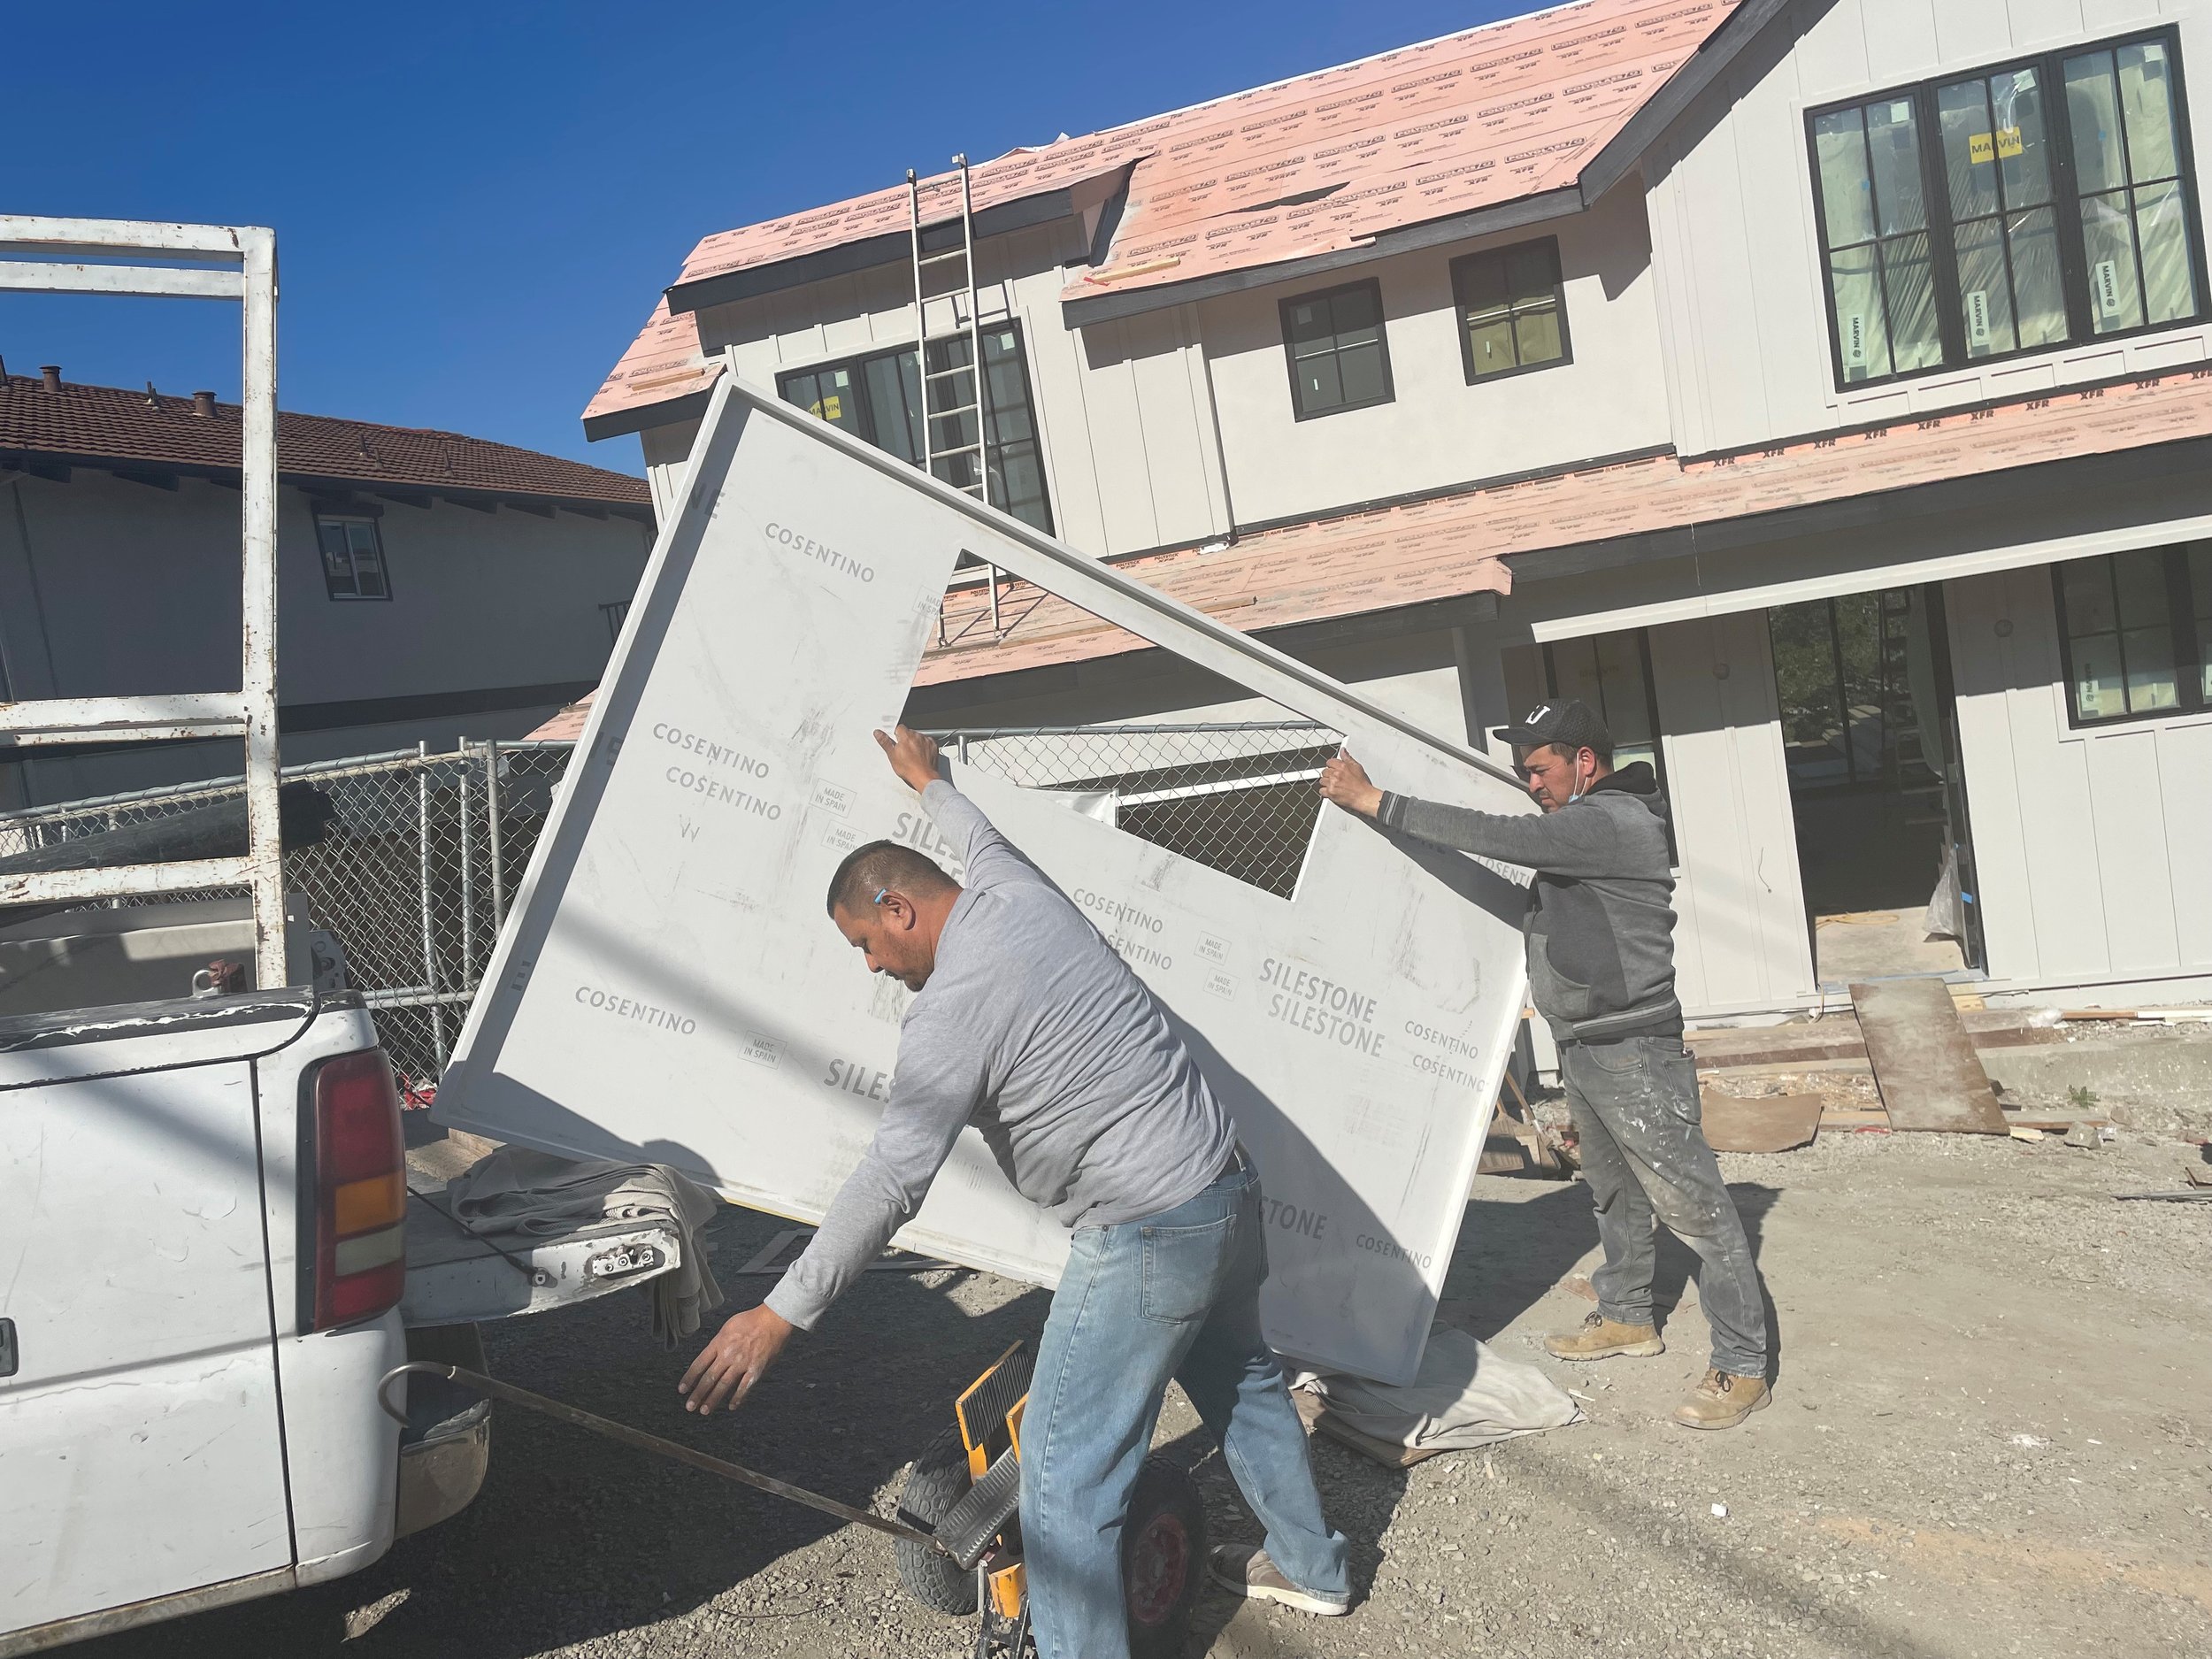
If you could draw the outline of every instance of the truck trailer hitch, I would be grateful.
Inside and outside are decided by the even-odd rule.
[[[579,1409],[465,1368],[433,1361],[414,1361],[392,1368],[377,1385],[377,1402],[387,1415],[404,1425],[408,1419],[403,1407],[396,1408],[388,1392],[393,1382],[412,1372],[441,1378],[493,1399],[539,1413],[584,1430],[786,1499],[840,1519],[941,1553],[951,1554],[940,1538],[690,1448]]]

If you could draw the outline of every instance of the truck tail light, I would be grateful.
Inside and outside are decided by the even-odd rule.
[[[323,1062],[313,1076],[312,1094],[315,1158],[313,1330],[353,1324],[379,1315],[400,1302],[405,1283],[405,1163],[399,1099],[388,1056],[379,1047]]]

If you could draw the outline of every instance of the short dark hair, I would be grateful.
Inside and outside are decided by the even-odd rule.
[[[957,882],[932,859],[910,848],[893,841],[879,840],[856,848],[841,862],[828,887],[826,907],[833,918],[841,906],[858,915],[882,891],[897,890],[916,896],[926,896],[957,888]]]

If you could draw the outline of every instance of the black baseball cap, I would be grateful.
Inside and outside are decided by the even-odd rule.
[[[1601,755],[1611,752],[1613,745],[1610,733],[1597,713],[1578,699],[1541,701],[1507,727],[1507,739],[1517,749],[1560,745],[1573,750],[1588,746]]]

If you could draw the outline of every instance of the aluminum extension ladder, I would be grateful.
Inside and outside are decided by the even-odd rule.
[[[249,848],[243,855],[89,870],[30,872],[0,877],[0,904],[69,902],[238,886],[250,889],[255,926],[257,989],[281,988],[288,980],[280,825],[277,714],[275,253],[273,232],[266,228],[0,215],[0,290],[239,300],[242,308],[242,441],[241,462],[242,603],[242,682],[239,691],[0,703],[0,743],[19,749],[67,743],[242,737]]]
[[[960,188],[960,243],[934,252],[924,253],[920,182],[913,169],[907,170],[913,301],[921,409],[921,467],[933,476],[938,460],[972,455],[976,481],[956,487],[992,506],[987,447],[987,413],[975,262],[974,217],[969,162],[964,152],[952,157]],[[926,280],[930,267],[958,261],[960,280],[948,296],[954,303],[954,328],[933,337],[928,331]],[[972,412],[976,441],[940,448],[936,442],[937,422],[954,419]],[[961,340],[967,343],[968,363],[932,370],[930,347]],[[993,634],[1002,633],[998,567],[987,569]],[[967,401],[940,407],[933,394],[942,381],[955,399],[964,395],[956,383],[964,380]]]

